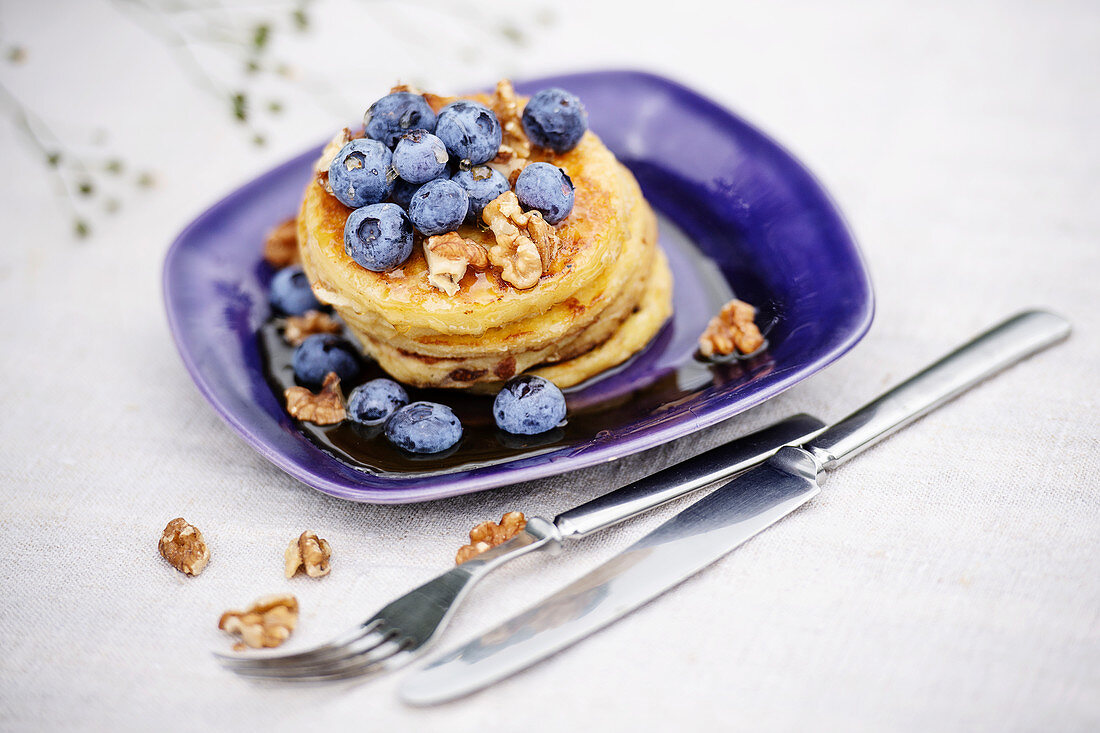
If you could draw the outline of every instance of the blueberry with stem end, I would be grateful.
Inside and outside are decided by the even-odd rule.
[[[537,145],[561,153],[573,149],[583,136],[588,127],[588,117],[584,106],[576,96],[560,88],[549,88],[540,91],[531,97],[524,109],[521,119],[522,126],[529,139]]]
[[[463,429],[459,419],[449,407],[438,403],[422,401],[409,404],[397,410],[385,424],[385,435],[392,444],[411,453],[426,454],[442,452],[454,446],[462,437]]]
[[[385,422],[395,411],[409,402],[408,394],[401,385],[391,379],[377,378],[366,382],[356,387],[347,398],[347,418],[364,425],[376,425]]]
[[[468,165],[484,164],[496,156],[502,141],[502,128],[495,114],[485,105],[467,100],[458,100],[441,109],[437,118],[435,133],[443,142],[451,155]]]
[[[450,178],[465,190],[469,197],[469,208],[467,214],[467,221],[479,221],[485,206],[501,194],[510,190],[508,180],[498,171],[487,166],[481,165],[465,169],[461,169]]]
[[[418,129],[405,134],[398,141],[393,153],[393,167],[399,177],[412,184],[422,184],[439,177],[445,172],[449,158],[446,148],[441,140],[433,134]]]
[[[372,104],[364,114],[364,127],[367,135],[392,149],[399,137],[410,130],[419,129],[434,132],[436,125],[436,115],[422,95],[406,92],[394,92],[383,97]]]
[[[380,202],[389,196],[393,187],[392,152],[377,140],[357,139],[351,141],[344,146],[330,164],[328,182],[334,196],[342,203],[352,208],[356,208]]]
[[[408,259],[413,250],[413,229],[409,218],[401,207],[392,203],[380,203],[359,208],[351,213],[345,223],[344,234],[345,251],[358,265],[375,272],[383,272],[396,268]]]
[[[546,432],[556,427],[566,417],[566,401],[560,389],[550,381],[534,375],[521,375],[508,381],[494,399],[493,414],[497,425],[500,429],[512,434],[533,435]]]
[[[534,209],[540,211],[547,223],[556,224],[566,218],[572,210],[575,196],[573,183],[567,174],[560,168],[544,162],[536,162],[528,165],[523,169],[516,180],[515,191],[520,204],[527,209]]]

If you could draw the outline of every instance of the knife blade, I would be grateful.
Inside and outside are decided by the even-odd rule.
[[[1068,337],[1071,325],[1061,317],[1045,311],[1027,311],[999,324],[829,428],[804,447],[784,447],[762,465],[747,472],[670,519],[624,551],[536,605],[408,676],[399,689],[400,698],[411,705],[430,705],[464,696],[517,672],[573,644],[670,589],[800,507],[819,493],[824,473],[999,371]]]

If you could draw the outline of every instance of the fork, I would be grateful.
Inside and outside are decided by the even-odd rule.
[[[601,496],[556,516],[552,521],[532,516],[517,536],[466,561],[386,605],[378,613],[328,643],[304,652],[274,656],[258,654],[232,656],[214,653],[223,666],[249,678],[295,681],[323,681],[375,675],[402,667],[424,652],[447,624],[462,599],[479,580],[509,560],[543,549],[557,555],[564,541],[584,537],[693,491],[724,482],[768,458],[784,445],[802,443],[823,430],[823,422],[801,413],[739,438]]]

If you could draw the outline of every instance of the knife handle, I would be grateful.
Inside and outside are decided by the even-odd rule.
[[[815,455],[823,470],[834,468],[908,424],[1004,369],[1068,337],[1072,327],[1067,320],[1048,311],[1029,310],[1012,317],[982,334],[829,428],[805,447]]]
[[[798,414],[755,432],[741,437],[592,500],[558,515],[553,521],[563,538],[579,538],[620,522],[686,494],[729,478],[767,459],[784,445],[803,442],[822,430],[824,423],[806,414]]]

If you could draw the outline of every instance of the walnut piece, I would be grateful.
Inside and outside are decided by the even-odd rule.
[[[286,389],[284,394],[287,402],[287,411],[293,417],[302,421],[312,422],[318,425],[327,425],[339,423],[345,419],[346,413],[339,378],[335,372],[329,372],[325,378],[320,392],[316,394],[304,387],[294,386]]]
[[[331,548],[327,540],[320,538],[314,531],[305,531],[296,539],[290,542],[284,554],[285,562],[285,577],[289,579],[295,575],[299,569],[304,569],[308,577],[317,578],[328,574],[331,568],[330,564]]]
[[[308,336],[321,333],[328,333],[335,334],[340,332],[342,328],[340,323],[324,312],[315,310],[310,310],[301,316],[289,316],[284,320],[283,337],[286,342],[295,346],[300,345]]]
[[[502,127],[502,150],[505,156],[504,163],[512,157],[525,159],[531,156],[531,143],[522,126],[522,115],[511,80],[503,79],[498,83],[490,105],[497,117]]]
[[[227,611],[219,618],[218,628],[231,633],[239,634],[246,645],[253,648],[276,647],[283,643],[295,629],[298,617],[298,601],[293,595],[274,595],[260,598],[247,611]]]
[[[415,86],[405,83],[398,83],[391,88],[389,93],[391,94],[399,92],[408,92],[414,94],[422,95],[422,91]]]
[[[434,287],[452,296],[458,291],[461,278],[465,275],[468,267],[477,270],[482,270],[488,267],[489,262],[485,249],[476,242],[462,237],[455,232],[450,232],[430,237],[424,243],[424,251],[429,272],[428,281]]]
[[[518,289],[527,289],[534,286],[552,260],[560,240],[554,227],[546,222],[537,210],[524,213],[514,192],[508,190],[486,205],[482,215],[483,220],[495,234],[495,244],[488,249],[488,259],[493,265],[502,268],[501,277]]]
[[[708,358],[714,355],[730,355],[736,350],[743,354],[749,354],[760,348],[764,343],[764,338],[754,322],[755,308],[746,302],[734,299],[724,305],[718,315],[712,318],[699,340],[699,348],[701,353]]]
[[[211,555],[200,530],[179,516],[168,523],[158,543],[159,552],[173,567],[182,573],[197,576],[206,566]]]
[[[265,239],[263,255],[264,259],[275,268],[280,269],[297,262],[299,258],[297,242],[297,217],[291,217],[270,230]]]
[[[314,171],[316,178],[325,190],[331,193],[331,188],[328,183],[328,172],[331,165],[342,148],[353,139],[351,130],[345,127],[325,146],[319,159],[315,162]]]
[[[461,564],[482,553],[509,540],[525,528],[527,521],[523,513],[519,512],[510,512],[503,515],[499,524],[488,521],[478,524],[469,534],[471,543],[460,548],[456,555],[456,564]]]

